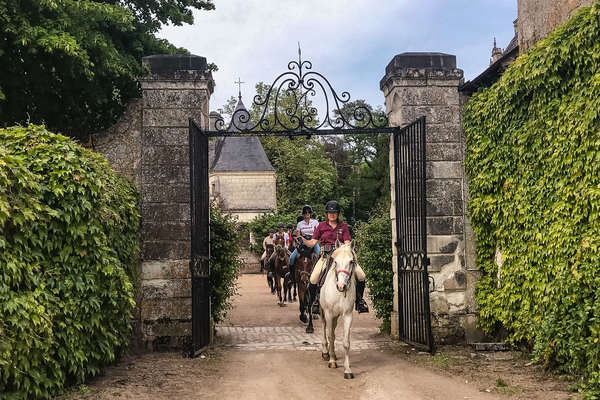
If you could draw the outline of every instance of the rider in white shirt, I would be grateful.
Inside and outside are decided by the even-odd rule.
[[[305,205],[302,210],[302,214],[304,219],[298,222],[296,229],[300,232],[301,236],[298,239],[299,243],[302,243],[303,238],[312,238],[314,230],[320,223],[316,220],[311,218],[312,214],[312,209],[310,205]],[[290,256],[289,264],[291,281],[295,283],[295,273],[294,262],[298,252],[297,247]],[[313,248],[314,253],[320,256],[320,248],[317,243]]]

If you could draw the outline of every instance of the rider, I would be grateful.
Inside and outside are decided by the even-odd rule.
[[[275,231],[273,228],[269,229],[269,234],[268,236],[264,238],[262,246],[264,250],[264,251],[260,259],[262,263],[266,257],[267,244],[268,245],[273,245],[273,239]]]
[[[294,225],[290,223],[289,222],[286,226],[287,230],[286,234],[287,236],[286,242],[285,244],[286,248],[289,248],[290,243],[293,238],[293,233]]]
[[[283,222],[279,222],[277,225],[277,233],[276,231],[273,237],[273,241],[283,239],[285,245],[287,233],[283,230],[285,226]],[[274,251],[269,260],[269,263],[271,263],[275,260],[276,254]],[[286,252],[287,250],[289,255],[289,252],[286,247]]]
[[[316,264],[310,277],[310,285],[309,287],[311,298],[315,299],[312,309],[312,313],[318,313],[319,308],[318,297],[317,293],[318,289],[317,283],[322,269],[327,263],[327,259],[335,249],[336,238],[346,244],[351,244],[351,236],[347,224],[339,221],[339,214],[340,210],[339,203],[334,200],[330,200],[326,205],[325,210],[327,214],[327,221],[320,223],[314,231],[312,239],[304,241],[305,244],[311,247],[316,245],[320,239],[323,249],[323,255]],[[365,273],[359,265],[355,262],[355,271],[357,279],[355,308],[360,313],[369,312],[368,307],[363,298],[365,287]]]
[[[317,220],[311,218],[312,214],[312,209],[310,205],[305,205],[302,209],[302,214],[303,216],[302,220],[298,221],[296,228],[300,233],[298,240],[301,245],[303,238],[310,239],[312,238],[314,230],[319,224]],[[298,253],[297,247],[292,253],[290,257],[289,265],[290,269],[290,274],[292,283],[295,282],[295,270],[294,266],[295,258]],[[314,245],[314,250],[315,254],[320,255],[320,248],[318,243]]]

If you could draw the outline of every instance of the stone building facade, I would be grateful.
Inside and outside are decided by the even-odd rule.
[[[209,99],[215,85],[205,58],[191,55],[162,55],[144,57],[143,62],[149,67],[151,74],[140,79],[142,91],[141,99],[132,102],[119,122],[107,131],[92,138],[93,149],[103,154],[116,170],[133,181],[141,196],[141,225],[140,238],[141,254],[137,301],[137,337],[149,350],[165,346],[177,346],[191,334],[191,285],[189,259],[190,255],[190,181],[188,140],[189,132],[189,118],[194,118],[207,130],[209,121]]]
[[[578,9],[585,6],[591,6],[595,0],[518,0],[518,9],[517,30],[521,52],[527,52],[528,49],[555,29],[555,27],[563,23]]]
[[[224,210],[235,218],[239,223],[247,223],[253,220],[256,216],[275,211],[276,207],[276,174],[266,154],[258,137],[251,136],[243,137],[226,137],[220,138],[216,141],[213,160],[210,165],[209,178],[210,197],[222,206]],[[241,122],[241,114],[247,115],[247,111],[240,96],[233,116],[237,121],[230,123],[228,131],[233,132],[246,128],[250,121]]]

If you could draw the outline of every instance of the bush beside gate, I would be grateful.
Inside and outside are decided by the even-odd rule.
[[[485,273],[477,288],[481,325],[490,332],[503,325],[510,333],[508,341],[530,343],[539,359],[566,372],[583,376],[582,382],[591,399],[600,393],[600,1],[592,7],[583,9],[511,66],[492,88],[478,93],[468,102],[464,119],[467,142],[466,169],[470,179],[469,188],[471,196],[469,208],[477,240],[477,263]],[[503,262],[501,268],[493,261],[496,248],[501,251]]]
[[[102,366],[115,360],[129,342],[130,335],[138,244],[137,236],[139,220],[136,191],[127,181],[115,174],[102,157],[77,145],[66,137],[48,132],[43,126],[31,126],[0,129],[0,398],[28,399],[52,397],[66,385],[81,382],[88,376],[97,374]]]

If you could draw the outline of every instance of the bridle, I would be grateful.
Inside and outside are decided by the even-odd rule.
[[[336,281],[337,282],[339,273],[340,274],[346,274],[348,277],[348,279],[351,279],[353,272],[354,274],[355,263],[355,259],[351,260],[349,264],[350,266],[349,270],[341,269],[337,270],[337,263],[334,259],[334,265],[333,265],[335,273]],[[349,285],[345,285],[344,288],[343,292],[345,293],[348,286]]]

